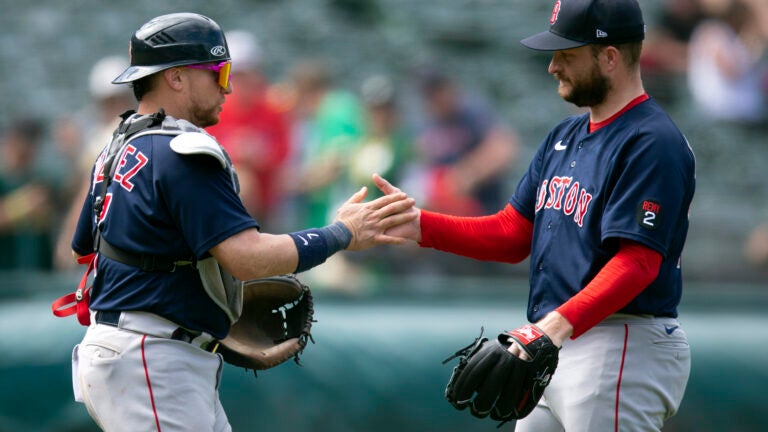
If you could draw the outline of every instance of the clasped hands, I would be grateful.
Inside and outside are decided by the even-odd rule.
[[[339,211],[337,219],[350,226],[345,219],[349,211],[358,206],[367,206],[363,216],[365,220],[373,223],[367,224],[363,223],[359,233],[352,231],[355,239],[348,249],[359,250],[378,244],[402,244],[410,241],[421,242],[421,210],[415,206],[415,201],[399,189],[377,174],[373,174],[374,184],[386,195],[368,203],[361,202],[366,192],[365,187],[350,198]],[[553,311],[535,324],[551,339],[555,346],[561,347],[564,341],[573,334],[573,326],[558,311]],[[516,343],[511,343],[508,349],[511,353],[523,359],[528,360],[527,353]]]
[[[419,218],[420,212],[415,206],[415,200],[389,183],[377,174],[373,174],[373,181],[385,195],[372,201],[363,202],[367,192],[367,188],[363,187],[349,198],[337,211],[335,222],[342,222],[352,232],[352,240],[346,249],[355,251],[367,249],[373,246],[384,244],[404,244],[411,240],[416,241],[420,240]]]

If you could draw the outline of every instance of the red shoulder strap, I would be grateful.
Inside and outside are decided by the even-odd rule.
[[[52,304],[52,311],[55,316],[60,317],[64,317],[76,314],[79,322],[85,326],[90,325],[90,313],[89,308],[90,292],[91,286],[86,287],[87,281],[90,274],[95,268],[96,262],[96,254],[93,253],[88,255],[78,258],[77,262],[80,264],[87,264],[88,266],[79,283],[76,291],[63,296],[55,300]]]

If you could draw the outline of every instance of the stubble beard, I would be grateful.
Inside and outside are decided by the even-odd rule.
[[[217,124],[219,121],[219,114],[220,104],[216,103],[214,104],[206,103],[202,103],[193,100],[193,102],[190,110],[192,118],[192,123],[201,128],[205,128]]]
[[[219,122],[218,109],[218,105],[217,107],[206,109],[198,108],[193,111],[193,117],[196,119],[193,123],[200,128],[204,128],[215,125]]]
[[[568,82],[572,85],[569,93],[560,88],[559,93],[564,100],[573,104],[579,107],[592,107],[602,104],[605,100],[612,86],[609,78],[601,74],[597,65],[594,63],[589,75],[585,78],[570,79]]]

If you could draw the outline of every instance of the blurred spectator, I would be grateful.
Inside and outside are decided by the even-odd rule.
[[[39,120],[28,118],[15,120],[5,131],[0,140],[0,270],[10,270],[50,269],[52,253],[51,227],[54,191],[52,186],[56,179],[50,178],[42,168],[38,157],[44,134],[43,124]]]
[[[66,162],[58,164],[67,171],[64,197],[67,204],[66,213],[56,237],[53,265],[58,269],[67,269],[76,266],[71,255],[71,241],[82,204],[83,197],[87,194],[90,181],[90,171],[99,153],[111,140],[111,136],[120,121],[119,115],[130,109],[135,109],[136,102],[129,86],[112,84],[111,81],[121,74],[129,65],[128,59],[121,56],[107,56],[99,60],[92,66],[89,76],[89,92],[92,102],[81,111],[62,118],[57,122],[54,132],[54,144]]]
[[[364,79],[359,90],[364,112],[364,121],[363,134],[350,157],[348,173],[351,184],[357,187],[364,185],[368,187],[368,199],[374,199],[383,193],[373,184],[371,177],[374,172],[388,178],[397,178],[399,182],[409,169],[414,169],[414,148],[413,138],[403,121],[399,96],[394,82],[388,75],[376,74]],[[353,283],[357,285],[356,290],[365,287],[372,290],[388,285],[389,277],[419,268],[413,262],[423,264],[426,256],[418,247],[402,247],[392,248],[385,246],[351,255],[342,256],[346,261],[343,266],[336,264],[340,269],[337,273],[342,276],[335,283],[337,287],[345,287],[351,291],[348,275],[354,274]]]
[[[690,40],[695,28],[705,17],[703,8],[700,0],[666,0],[662,7],[653,27],[648,31],[641,57],[641,66],[646,78],[645,82],[649,92],[654,98],[674,102],[679,96],[679,81],[684,80],[688,65],[688,53]]]
[[[323,226],[333,219],[332,211],[337,207],[337,203],[346,198],[351,190],[357,189],[362,185],[351,185],[345,180],[350,156],[360,141],[363,131],[363,110],[357,97],[351,92],[334,86],[330,70],[325,63],[319,60],[305,60],[294,65],[288,74],[295,93],[296,134],[295,149],[296,168],[298,174],[289,187],[298,194],[302,203],[299,210],[305,218],[299,225]]]
[[[759,267],[768,268],[768,222],[766,222],[753,229],[750,233],[745,244],[745,255],[748,261],[752,264]]]
[[[293,101],[293,116],[291,167],[284,177],[283,186],[292,197],[286,203],[290,207],[280,214],[285,215],[281,222],[286,230],[298,226],[325,226],[335,217],[335,210],[350,194],[370,181],[370,176],[363,183],[351,176],[350,165],[352,156],[361,144],[365,126],[364,108],[355,93],[339,87],[333,82],[333,75],[327,63],[321,59],[304,59],[295,63],[288,72],[287,81]],[[328,259],[321,268],[312,269],[302,274],[316,288],[359,293],[360,289],[370,285],[369,274],[360,266],[352,262],[348,256],[337,254]]]
[[[764,86],[765,68],[762,62],[766,41],[765,30],[755,3],[744,0],[727,0],[722,7],[714,10],[714,18],[702,22],[696,29],[691,39],[688,72],[688,82],[694,101],[709,119],[718,120],[747,125],[759,125],[764,123],[766,119],[765,91]]]
[[[413,145],[412,138],[402,123],[394,83],[387,75],[373,75],[364,80],[361,86],[360,92],[364,108],[365,122],[360,144],[355,148],[350,158],[349,171],[350,180],[353,185],[369,185],[368,199],[378,197],[381,193],[371,180],[371,175],[376,172],[387,178],[395,178],[400,181],[406,167],[412,162],[413,154]]]
[[[71,170],[70,175],[74,184],[72,192],[79,192],[82,184],[88,182],[87,176],[99,152],[110,141],[112,133],[119,122],[119,115],[136,105],[129,87],[125,85],[116,85],[111,83],[129,64],[128,59],[120,56],[108,56],[98,60],[91,68],[88,79],[89,93],[92,102],[82,110],[63,117],[58,120],[53,132],[55,145],[59,153],[65,157],[68,163],[67,168]],[[76,201],[81,202],[82,197],[78,196]]]
[[[66,162],[67,166],[67,177],[63,197],[67,202],[64,219],[60,223],[56,238],[53,261],[55,269],[68,269],[76,265],[72,257],[72,237],[82,205],[90,183],[90,171],[99,153],[112,139],[112,133],[120,122],[120,114],[137,106],[129,86],[112,84],[112,80],[122,73],[128,66],[128,59],[120,56],[108,56],[100,59],[93,66],[88,77],[88,88],[92,102],[80,111],[59,120],[53,133],[55,146]]]
[[[279,174],[287,160],[290,149],[290,119],[287,106],[278,99],[262,69],[263,59],[261,47],[253,34],[243,30],[235,30],[225,34],[232,57],[232,71],[233,93],[228,97],[221,113],[219,123],[207,129],[229,153],[237,170],[241,188],[240,195],[249,213],[264,226],[269,226],[277,203],[283,193],[279,188]]]
[[[425,203],[424,207],[435,211],[467,216],[487,214],[497,211],[499,202],[504,202],[508,197],[506,182],[508,171],[517,153],[519,144],[516,134],[506,125],[499,121],[489,107],[467,94],[448,76],[436,71],[423,71],[419,77],[420,94],[423,98],[427,115],[426,124],[416,137],[416,150],[423,170],[409,181],[422,186],[415,189],[406,184],[406,189],[414,191],[421,189],[421,196],[418,200]]]

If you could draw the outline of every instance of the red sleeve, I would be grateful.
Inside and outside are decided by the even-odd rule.
[[[601,270],[585,288],[557,309],[574,327],[573,340],[600,322],[608,316],[618,311],[625,306],[641,292],[657,277],[662,260],[662,256],[657,252],[641,244],[622,239],[619,251]]]
[[[505,208],[494,215],[478,217],[462,217],[452,216],[421,210],[421,233],[422,239],[419,245],[480,260],[514,263],[519,263],[530,254],[533,229],[533,223],[523,216],[511,205],[507,204]]]

